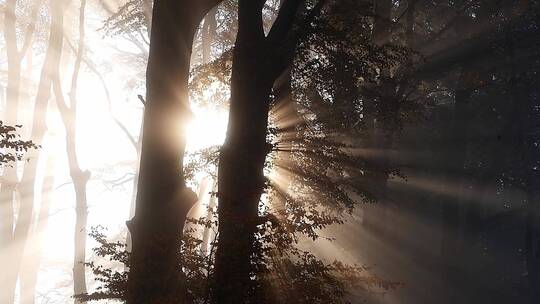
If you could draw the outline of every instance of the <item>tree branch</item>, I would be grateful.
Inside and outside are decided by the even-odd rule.
[[[309,11],[304,19],[298,27],[293,31],[288,31],[282,39],[274,42],[273,46],[275,49],[273,69],[273,73],[279,75],[290,65],[294,57],[296,47],[303,33],[305,33],[312,23],[320,14],[327,1],[328,0],[319,0],[315,6]],[[294,0],[287,0],[283,5]]]
[[[294,23],[297,12],[300,5],[305,0],[285,0],[281,6],[279,10],[278,15],[272,26],[272,27],[268,35],[268,39],[274,42],[278,41],[283,40],[292,27]]]

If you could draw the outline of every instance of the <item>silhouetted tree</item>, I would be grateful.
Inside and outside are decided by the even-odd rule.
[[[187,90],[192,44],[196,29],[206,13],[220,1],[215,0],[191,1],[159,0],[154,2],[150,40],[150,48],[147,72],[147,88],[136,208],[134,218],[127,223],[133,243],[128,284],[128,303],[178,303],[178,293],[183,293],[177,282],[183,281],[180,271],[175,265],[179,259],[178,252],[182,231],[187,213],[195,201],[194,194],[186,188],[183,173],[183,157],[185,146],[185,125],[190,115]]]

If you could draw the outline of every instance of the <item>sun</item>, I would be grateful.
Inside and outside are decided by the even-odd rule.
[[[193,118],[188,125],[187,130],[187,145],[186,150],[189,152],[193,152],[202,149],[218,145],[222,145],[225,139],[228,119],[228,113],[225,111],[212,108],[192,106]]]

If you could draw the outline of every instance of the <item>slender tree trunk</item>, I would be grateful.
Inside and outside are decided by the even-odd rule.
[[[196,200],[195,194],[186,187],[183,175],[183,157],[185,149],[185,131],[186,123],[190,116],[188,97],[188,84],[191,52],[195,31],[206,13],[220,1],[214,0],[195,1],[189,0],[156,0],[154,3],[149,58],[147,70],[147,90],[136,208],[134,218],[127,223],[132,239],[132,252],[130,257],[127,304],[184,303],[181,270],[178,266],[180,241],[185,220],[188,212]]]
[[[30,21],[25,33],[21,51],[18,49],[16,21],[16,10],[17,0],[7,0],[5,4],[4,17],[4,36],[6,47],[8,69],[7,74],[6,101],[5,121],[11,125],[16,125],[18,121],[18,112],[20,95],[21,77],[21,62],[32,40],[34,29],[34,25],[39,7],[39,2],[35,3],[30,16]],[[0,303],[9,302],[13,297],[15,283],[18,269],[13,268],[9,256],[11,252],[13,241],[14,218],[15,218],[13,206],[18,183],[17,169],[15,164],[14,167],[6,167],[1,178],[0,191],[0,217],[2,221],[0,224],[0,243],[5,249],[0,254],[0,266],[4,271],[0,278],[9,282],[0,286]]]
[[[138,184],[139,174],[139,169],[136,165],[134,168],[134,173],[132,189],[132,193],[130,205],[129,218],[131,218],[135,215]],[[142,142],[142,136],[144,121],[141,121],[141,123],[138,140],[135,143],[134,147],[136,151],[136,158],[138,164],[140,161]],[[126,249],[128,252],[132,252],[132,240],[130,232],[129,233],[129,229],[126,236]],[[144,115],[144,107],[143,109],[143,117]]]
[[[51,199],[54,189],[54,177],[55,159],[53,153],[49,152],[41,194],[41,202],[38,217],[32,233],[31,243],[27,248],[27,253],[24,258],[24,266],[26,270],[20,274],[21,303],[27,304],[31,304],[35,303],[36,287],[40,265],[41,256],[44,242],[44,235],[48,224],[49,210]]]
[[[29,161],[25,164],[19,190],[21,199],[19,212],[15,226],[11,225],[13,233],[11,240],[8,244],[7,249],[8,259],[4,260],[9,262],[9,266],[4,267],[6,274],[5,284],[3,284],[5,292],[2,293],[2,301],[6,303],[12,303],[15,288],[23,254],[31,222],[34,202],[34,189],[37,166],[40,150],[29,152]],[[51,86],[51,76],[57,71],[61,52],[63,35],[63,1],[50,0],[51,14],[51,29],[49,38],[49,42],[41,75],[34,111],[32,129],[30,137],[36,144],[41,144],[46,130],[46,116]],[[5,195],[8,200],[13,195]]]
[[[14,214],[14,200],[18,179],[16,171],[16,167],[6,167],[1,178],[0,193],[0,243],[3,249],[0,252],[0,266],[4,270],[0,276],[3,282],[8,282],[0,285],[0,303],[12,303],[14,297],[16,278],[18,269],[14,268],[11,263],[10,258],[13,242]],[[5,5],[4,24],[4,36],[6,43],[8,70],[8,75],[6,93],[6,106],[5,119],[8,124],[13,125],[17,123],[21,65],[17,48],[15,6],[16,0],[8,0]]]
[[[73,267],[74,289],[74,295],[82,294],[86,293],[86,278],[85,267],[87,227],[87,184],[90,177],[90,172],[81,170],[78,161],[76,149],[76,136],[77,86],[78,76],[85,48],[85,16],[86,0],[81,0],[80,8],[79,27],[79,47],[77,52],[75,65],[72,80],[70,96],[71,120],[70,119],[71,126],[65,124],[66,130],[66,144],[69,166],[76,196],[76,215],[74,241],[74,258]],[[76,298],[75,303],[81,303]],[[67,131],[68,128],[72,130]]]
[[[74,245],[73,278],[73,287],[74,295],[77,295],[86,293],[86,286],[85,261],[86,249],[87,203],[87,191],[86,186],[90,177],[90,172],[81,170],[78,160],[76,136],[77,132],[76,118],[77,114],[77,88],[79,73],[85,46],[84,42],[85,34],[85,14],[86,0],[81,0],[80,4],[79,27],[79,47],[77,51],[69,96],[70,102],[69,106],[65,103],[61,86],[59,73],[56,73],[54,79],[54,88],[56,99],[58,106],[66,132],[66,146],[69,170],[73,183],[75,195],[75,222]],[[74,299],[74,303],[81,303],[78,299]]]

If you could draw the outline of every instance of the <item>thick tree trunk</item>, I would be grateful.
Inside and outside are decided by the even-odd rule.
[[[132,252],[130,257],[127,304],[182,303],[184,299],[181,271],[178,264],[179,259],[180,241],[185,220],[188,212],[196,200],[195,194],[186,188],[183,176],[183,158],[185,147],[185,127],[190,115],[188,99],[188,84],[191,52],[194,35],[197,28],[207,11],[220,1],[214,0],[197,1],[185,0],[158,0],[154,1],[149,59],[147,73],[147,90],[136,208],[134,218],[127,223],[132,239]]]
[[[266,157],[272,147],[266,140],[267,134],[270,94],[275,81],[291,63],[298,36],[291,32],[302,0],[286,0],[280,8],[278,15],[268,34],[264,34],[262,10],[266,0],[239,0],[238,32],[234,49],[231,85],[231,97],[228,126],[226,140],[220,151],[218,171],[218,207],[219,225],[218,248],[216,254],[213,291],[212,296],[213,302],[219,304],[250,303],[254,290],[252,279],[252,258],[255,253],[255,236],[260,219],[258,212],[261,195],[264,191],[265,179],[263,170]],[[309,17],[315,17],[321,9],[325,2],[319,1]],[[304,24],[310,24],[306,19]]]
[[[213,293],[214,302],[219,304],[248,303],[253,286],[250,278],[251,270],[251,263],[258,220],[258,206],[265,182],[263,171],[264,162],[270,147],[266,141],[269,105],[269,97],[274,79],[268,76],[269,67],[264,64],[268,61],[264,58],[266,46],[262,23],[261,1],[239,1],[239,28],[233,56],[233,66],[231,84],[231,99],[226,140],[221,149],[218,172],[218,195],[219,233],[215,267],[215,281]]]

